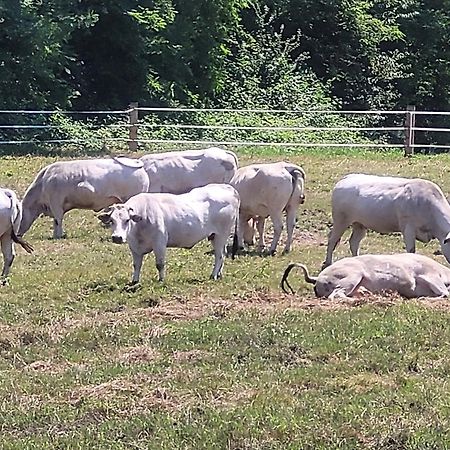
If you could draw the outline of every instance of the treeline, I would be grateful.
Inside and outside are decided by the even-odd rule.
[[[56,108],[90,109],[103,108],[125,108],[130,101],[137,100],[144,105],[235,106],[293,107],[335,102],[349,108],[388,108],[403,107],[409,103],[428,109],[449,109],[450,87],[450,0],[141,0],[4,0],[0,5],[0,105],[1,109]]]
[[[450,110],[450,47],[447,41],[450,34],[450,0],[88,0],[4,0],[0,5],[0,109],[124,109],[132,100],[147,106],[302,108],[390,109],[415,104],[419,109]]]

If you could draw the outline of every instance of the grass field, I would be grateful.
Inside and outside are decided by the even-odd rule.
[[[25,237],[36,249],[31,256],[18,247],[8,286],[0,288],[0,449],[72,448],[107,449],[185,448],[262,449],[325,449],[362,448],[385,449],[450,448],[450,305],[447,300],[404,300],[395,296],[335,301],[315,300],[311,287],[292,275],[298,296],[282,295],[278,282],[289,261],[305,262],[316,275],[324,258],[327,233],[331,221],[329,200],[332,187],[343,174],[356,172],[427,177],[450,193],[450,156],[444,155],[405,159],[398,153],[340,153],[322,150],[288,155],[241,153],[241,164],[284,159],[301,164],[307,173],[307,200],[299,212],[293,253],[271,257],[247,255],[225,263],[224,278],[217,283],[208,279],[214,261],[206,241],[190,250],[169,250],[165,284],[157,284],[153,258],[149,255],[143,265],[142,282],[136,290],[126,286],[131,277],[131,259],[127,247],[114,245],[91,211],[73,211],[65,217],[67,240],[51,241],[51,220],[41,217]],[[14,188],[21,197],[39,169],[55,159],[37,157],[5,158],[1,158],[0,186]],[[403,251],[400,236],[380,236],[370,232],[362,244],[362,253]],[[439,244],[418,245],[418,251],[431,256]],[[345,241],[338,247],[336,258],[350,255]],[[433,256],[442,263],[443,256]]]

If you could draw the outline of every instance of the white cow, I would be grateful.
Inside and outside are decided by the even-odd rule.
[[[31,253],[33,250],[32,246],[16,236],[22,217],[22,206],[15,193],[15,192],[9,189],[0,189],[0,240],[2,252],[4,260],[3,270],[1,276],[5,277],[8,275],[14,259],[15,253],[13,245],[13,241],[20,244],[27,252]]]
[[[259,250],[263,250],[265,246],[264,237],[264,228],[265,220],[269,215],[273,221],[274,234],[270,250],[270,255],[275,253],[283,227],[283,212],[286,211],[287,240],[284,252],[289,252],[292,244],[293,230],[295,225],[296,215],[299,205],[303,203],[305,198],[304,191],[305,173],[301,167],[294,164],[282,162],[262,164],[253,164],[239,169],[229,183],[239,192],[241,203],[238,233],[238,243],[242,248],[244,237],[246,242],[252,240],[252,231],[249,224],[249,219],[254,219],[259,233],[259,241],[258,246]]]
[[[228,183],[237,169],[238,163],[237,157],[233,152],[219,148],[212,147],[204,150],[198,150],[178,151],[155,154],[144,155],[141,158],[150,180],[150,185],[149,192],[162,192],[176,194],[180,194],[188,192],[194,188],[204,186],[211,183]]]
[[[304,265],[295,263],[289,264],[282,277],[281,286],[285,293],[289,293],[286,286],[294,293],[287,279],[290,272],[296,266],[303,270],[306,282],[314,284],[314,290],[317,297],[327,297],[331,299],[337,297],[352,297],[367,291],[374,293],[382,294],[388,291],[398,293],[405,298],[424,297],[449,297],[450,279],[450,269],[423,255],[403,253],[391,255],[367,255],[344,258],[327,267],[316,277],[311,277]]]
[[[341,237],[347,228],[351,226],[350,248],[353,256],[359,255],[359,245],[368,229],[382,233],[401,232],[404,240],[407,252],[415,253],[415,239],[428,243],[433,238],[439,239],[444,257],[450,262],[450,207],[441,189],[434,183],[428,180],[357,174],[351,174],[346,176],[337,183],[332,193],[332,206],[333,226],[329,236],[326,259],[324,263],[324,267],[332,263],[332,254]]]
[[[74,160],[75,161],[56,162],[42,169],[27,190],[23,199],[23,216],[19,231],[20,236],[26,233],[38,216],[43,214],[54,218],[54,227],[53,238],[57,239],[63,237],[63,217],[65,213],[73,209],[87,209],[98,211],[114,203],[127,201],[132,196],[148,190],[149,182],[147,175],[140,160],[121,157],[115,157],[106,159]]]
[[[224,261],[226,244],[234,224],[236,227],[239,208],[239,195],[232,186],[224,184],[211,184],[204,187],[196,188],[188,193],[179,195],[164,193],[145,193],[134,196],[124,204],[113,205],[98,216],[101,221],[112,228],[112,242],[119,244],[127,242],[132,253],[134,270],[132,279],[132,283],[138,283],[144,255],[153,251],[155,255],[157,269],[159,273],[159,281],[163,281],[165,274],[166,249],[170,247],[183,248],[191,248],[197,243],[206,238],[211,241],[214,249],[215,263],[211,278],[215,280],[221,277]],[[233,247],[237,250],[236,238]]]

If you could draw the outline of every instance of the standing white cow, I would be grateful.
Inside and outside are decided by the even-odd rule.
[[[286,211],[287,240],[284,252],[289,252],[291,248],[296,216],[299,205],[303,203],[305,198],[304,190],[305,172],[301,167],[294,164],[283,162],[262,164],[253,164],[239,169],[229,183],[239,192],[241,200],[238,234],[239,247],[243,246],[244,234],[247,241],[251,239],[249,220],[255,219],[259,234],[258,249],[263,250],[265,246],[264,237],[264,230],[265,218],[271,217],[274,229],[274,234],[270,250],[270,255],[275,253],[283,227],[283,212]]]
[[[163,153],[145,155],[140,158],[149,177],[150,183],[149,192],[157,192],[179,194],[189,192],[191,189],[213,183],[228,183],[233,176],[237,169],[238,163],[237,157],[233,152],[219,148],[213,147],[202,150],[194,150],[167,152]]]
[[[3,270],[1,276],[6,277],[9,273],[12,264],[15,257],[15,253],[13,245],[13,241],[20,244],[27,252],[31,253],[33,250],[32,246],[16,236],[22,217],[22,209],[21,204],[16,195],[15,192],[9,189],[0,189],[0,239],[2,252],[4,260]]]
[[[211,241],[214,249],[215,263],[211,278],[215,280],[221,277],[224,261],[226,244],[234,224],[236,227],[239,208],[239,195],[232,186],[223,184],[211,184],[204,187],[196,188],[188,193],[177,195],[165,193],[145,193],[134,196],[125,203],[111,206],[98,216],[101,221],[112,228],[112,242],[119,244],[127,242],[132,253],[134,270],[132,280],[133,284],[139,282],[141,268],[144,255],[153,251],[155,255],[157,269],[159,273],[159,281],[164,281],[165,271],[166,248],[170,247],[181,248],[191,248],[197,243],[206,238]],[[237,248],[236,241],[233,247]]]
[[[38,216],[43,214],[54,218],[54,225],[53,238],[57,239],[63,237],[63,217],[65,213],[73,209],[89,209],[98,211],[112,204],[125,201],[134,195],[148,190],[149,182],[147,174],[143,167],[142,161],[123,157],[116,157],[105,159],[78,160],[61,162],[56,162],[42,169],[27,190],[23,199],[23,216],[19,231],[20,236],[26,233]]]
[[[349,241],[352,255],[356,257],[359,253],[359,246],[368,229],[382,233],[401,232],[404,240],[407,252],[415,253],[415,239],[428,243],[433,238],[439,239],[444,257],[450,262],[450,207],[441,189],[434,183],[428,180],[358,174],[350,174],[341,179],[335,186],[332,193],[332,206],[333,226],[328,239],[327,253],[324,267],[332,264],[332,254],[342,235],[348,227],[352,226],[352,233]]]
[[[332,299],[338,297],[349,297],[356,296],[365,291],[381,294],[387,292],[397,292],[401,295],[408,298],[421,297],[449,297],[450,281],[450,269],[423,255],[402,253],[391,255],[365,255],[342,259],[321,271],[318,277],[311,277],[305,265],[293,263],[289,264],[282,277],[281,286],[285,293],[289,293],[286,286],[294,293],[288,281],[288,275],[295,266],[301,268],[304,273],[305,281],[314,285],[314,290],[317,297],[326,297]]]

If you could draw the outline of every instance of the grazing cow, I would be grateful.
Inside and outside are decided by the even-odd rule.
[[[4,263],[3,270],[1,276],[5,277],[8,275],[14,259],[15,253],[13,245],[13,241],[20,244],[27,252],[31,253],[33,249],[31,246],[16,235],[18,229],[22,218],[22,207],[14,191],[7,189],[0,189],[0,240]]]
[[[332,193],[332,206],[333,226],[328,239],[327,254],[324,263],[324,268],[332,263],[332,254],[342,235],[348,227],[352,226],[352,233],[349,241],[352,255],[356,257],[359,253],[359,245],[368,229],[382,233],[401,232],[404,240],[407,252],[415,253],[415,239],[428,243],[433,238],[439,239],[444,257],[450,262],[450,206],[440,188],[434,183],[428,180],[357,174],[350,174],[341,179],[335,186]]]
[[[27,190],[23,199],[23,216],[19,231],[20,236],[26,233],[38,216],[43,214],[54,218],[54,227],[53,238],[57,239],[63,237],[63,217],[65,213],[73,209],[89,209],[98,211],[114,203],[127,201],[132,196],[148,190],[149,181],[141,160],[122,157],[116,157],[105,159],[78,160],[61,162],[56,162],[42,169]]]
[[[166,251],[167,247],[186,248],[191,248],[197,243],[206,238],[211,241],[214,249],[215,263],[211,278],[215,280],[221,277],[224,261],[226,244],[233,227],[237,222],[239,207],[239,195],[232,186],[224,184],[211,184],[204,187],[196,188],[188,193],[177,195],[165,193],[145,193],[136,195],[125,203],[111,206],[98,216],[101,221],[112,228],[112,242],[119,244],[127,242],[132,253],[134,270],[132,279],[132,283],[138,283],[144,255],[153,251],[155,255],[157,269],[159,273],[159,281],[163,281],[165,274],[165,265]],[[236,238],[233,247],[237,249]]]
[[[239,169],[229,183],[239,192],[241,200],[238,234],[238,243],[241,248],[245,236],[246,243],[253,240],[252,228],[249,224],[250,219],[254,219],[259,235],[258,247],[261,252],[265,248],[264,231],[265,220],[269,215],[273,221],[274,235],[269,252],[274,255],[283,227],[283,212],[286,211],[287,240],[284,253],[290,252],[296,216],[299,205],[303,203],[305,198],[304,191],[305,172],[297,165],[284,162],[264,164],[253,164]]]
[[[150,181],[150,185],[149,192],[154,192],[180,194],[188,192],[194,188],[203,186],[213,183],[228,183],[237,169],[238,163],[237,157],[233,152],[219,148],[212,147],[204,150],[198,150],[178,151],[155,154],[144,155],[141,159]]]
[[[293,294],[295,292],[289,284],[287,278],[290,272],[295,266],[303,270],[306,282],[314,284],[314,290],[317,297],[326,297],[331,298],[356,296],[364,291],[381,294],[387,291],[396,292],[405,298],[422,297],[445,297],[449,295],[450,281],[450,269],[423,255],[402,253],[391,255],[367,255],[343,258],[325,269],[316,277],[311,277],[304,265],[295,263],[289,264],[282,277],[281,286],[284,292],[289,293],[285,286],[286,284]]]

